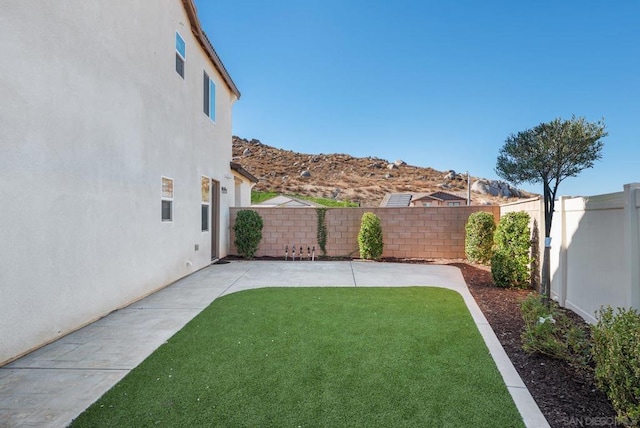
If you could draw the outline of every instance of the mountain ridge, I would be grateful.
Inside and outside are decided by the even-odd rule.
[[[260,191],[271,191],[283,194],[308,196],[355,202],[366,207],[378,207],[387,193],[400,193],[427,194],[440,191],[458,195],[467,198],[467,176],[453,171],[439,171],[429,167],[422,167],[410,165],[401,160],[391,161],[372,156],[360,158],[343,153],[323,154],[306,154],[278,148],[264,144],[256,139],[246,139],[236,136],[232,136],[233,160],[259,180],[253,190]],[[504,183],[470,176],[472,205],[503,204],[534,195],[514,188]]]

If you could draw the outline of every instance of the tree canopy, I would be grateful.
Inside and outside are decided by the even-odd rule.
[[[565,178],[577,176],[582,170],[592,167],[595,161],[600,159],[603,146],[602,138],[606,136],[604,121],[588,122],[582,117],[577,118],[573,116],[569,121],[558,118],[548,123],[542,123],[533,128],[510,135],[501,149],[497,161],[496,172],[499,176],[516,185],[523,182],[542,183],[545,197],[545,222],[547,237],[550,230],[554,203],[559,185]]]
[[[593,167],[594,162],[600,159],[603,146],[602,138],[606,136],[604,121],[588,122],[582,117],[578,118],[574,117],[569,120],[563,120],[559,118],[547,123],[543,123],[531,129],[512,134],[506,139],[505,144],[500,151],[497,162],[496,171],[499,176],[516,185],[523,182],[536,183],[542,183],[547,193],[555,199],[559,184],[566,178],[577,176],[582,170]]]
[[[556,196],[559,185],[565,178],[577,176],[582,170],[593,167],[595,161],[602,158],[603,139],[606,135],[604,120],[596,122],[588,122],[582,117],[577,118],[573,116],[570,120],[557,119],[517,133],[509,135],[499,153],[495,172],[502,178],[516,185],[523,182],[543,184],[545,212],[545,236],[550,237],[551,226]],[[548,297],[550,276],[548,244],[546,244],[543,269],[542,293]]]

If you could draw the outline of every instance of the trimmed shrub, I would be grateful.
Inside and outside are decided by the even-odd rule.
[[[520,303],[521,311],[525,326],[521,337],[523,350],[529,353],[539,353],[565,361],[576,368],[589,369],[591,360],[591,346],[589,330],[584,323],[579,323],[573,320],[554,302],[532,293]]]
[[[491,269],[494,282],[498,287],[520,287],[525,288],[530,285],[530,278],[529,265],[531,261],[530,256],[530,249],[531,245],[529,224],[530,216],[525,212],[511,212],[501,218],[494,235],[494,253],[491,260]]]
[[[496,227],[493,215],[487,212],[477,212],[470,215],[465,226],[465,253],[467,258],[470,262],[486,264],[490,261],[493,253],[493,238]]]
[[[598,386],[607,396],[617,413],[618,421],[625,425],[635,426],[640,425],[640,314],[634,309],[626,309],[618,308],[616,312],[610,307],[600,308],[597,314],[598,321],[596,325],[592,326],[593,346],[592,352],[595,363],[595,376]]]
[[[369,259],[378,260],[381,256],[383,252],[383,234],[380,219],[374,214],[370,212],[367,212],[362,215],[361,225],[358,236],[358,240],[360,257],[364,259]]]
[[[262,237],[263,221],[261,216],[256,211],[250,210],[241,210],[237,212],[237,216],[234,225],[235,238],[234,243],[239,255],[249,259],[254,257]]]

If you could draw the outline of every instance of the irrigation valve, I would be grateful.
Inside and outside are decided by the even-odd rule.
[[[308,260],[315,261],[315,246],[311,247],[312,246],[307,246],[307,254],[306,259]],[[296,245],[291,245],[291,257],[292,261],[295,261],[296,253]],[[301,262],[304,258],[304,247],[301,245],[299,248],[299,255],[298,257]],[[289,247],[287,244],[285,247],[285,255],[284,259],[286,262],[289,258]]]

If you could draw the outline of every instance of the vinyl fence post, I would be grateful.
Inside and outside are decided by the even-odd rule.
[[[624,184],[624,194],[625,198],[624,209],[624,240],[625,270],[627,273],[629,292],[629,303],[632,308],[640,309],[640,227],[639,223],[640,219],[639,213],[640,203],[640,183]]]

